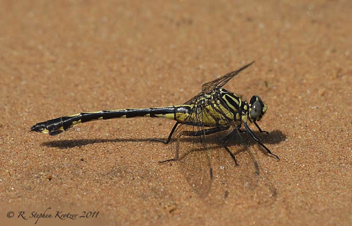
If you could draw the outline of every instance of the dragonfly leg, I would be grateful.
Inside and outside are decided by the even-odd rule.
[[[276,155],[271,152],[260,140],[256,137],[252,131],[248,126],[247,123],[244,123],[244,124],[246,130],[258,144],[262,146],[269,154],[273,156],[279,160],[281,159]]]
[[[179,160],[179,151],[177,147],[176,150],[175,157],[174,158],[161,161],[159,161],[159,165],[160,164],[168,162],[177,161]]]
[[[152,141],[162,142],[162,143],[166,144],[170,143],[172,136],[177,127],[179,123],[180,122],[176,122],[176,123],[172,129],[169,135],[167,140],[166,141],[159,139],[153,138],[155,139],[149,139]]]
[[[168,144],[171,140],[173,134],[179,124],[179,122],[176,122],[176,123],[172,129],[168,137],[167,141],[165,141],[158,139],[152,139],[153,141],[157,141],[161,142],[165,144]],[[177,161],[179,158],[178,147],[176,150],[175,156],[174,158],[161,161],[158,162],[161,163],[159,164],[173,161]]]
[[[226,144],[227,140],[229,140],[237,131],[238,130],[239,130],[238,126],[237,128],[232,131],[232,132],[227,135],[221,140],[222,144],[222,145],[230,155],[234,161],[236,166],[237,164],[238,166],[238,164],[234,155],[229,149]]]
[[[183,131],[182,135],[187,136],[197,136],[208,135],[225,130],[226,130],[230,127],[215,127],[213,128],[196,131],[190,132],[192,131]],[[167,144],[170,142],[172,135],[175,130],[178,123],[179,122],[177,122],[171,132],[167,141],[166,142],[162,140],[154,139],[152,140],[155,141],[159,141],[164,143]],[[159,163],[163,163],[172,161],[176,161],[179,160],[178,151],[176,151],[176,153],[175,158],[170,159],[161,161],[159,161]]]
[[[197,136],[208,135],[219,132],[225,130],[226,130],[230,127],[213,127],[215,128],[206,129],[192,132],[188,132],[184,135],[189,136]]]
[[[256,122],[255,120],[254,123],[258,129],[260,133],[264,133],[269,134],[269,132],[267,131],[263,131]]]

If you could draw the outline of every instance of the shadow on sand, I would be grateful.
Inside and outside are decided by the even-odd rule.
[[[56,147],[62,149],[72,148],[77,147],[98,143],[107,143],[130,142],[157,142],[152,140],[153,138],[140,139],[136,138],[116,138],[114,139],[81,139],[67,140],[53,141],[43,142],[42,145],[49,147]],[[258,133],[260,132],[255,132],[255,135],[265,144],[278,144],[286,139],[286,135],[278,130],[273,130],[269,135]],[[245,134],[241,135],[245,140],[248,145],[254,145],[258,143]],[[231,139],[227,142],[228,146],[237,145],[241,145],[241,139]],[[190,142],[194,140],[191,138],[182,138],[180,142]],[[161,140],[165,140],[165,138],[155,138]],[[209,140],[215,143],[213,139]]]

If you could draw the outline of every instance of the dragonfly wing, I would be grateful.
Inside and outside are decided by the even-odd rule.
[[[201,92],[183,104],[190,104],[195,102],[205,94],[210,93],[214,90],[222,87],[230,80],[235,76],[248,67],[252,64],[254,63],[254,61],[244,66],[236,71],[231,72],[221,77],[210,82],[206,83],[202,85],[202,92]]]
[[[194,103],[197,102],[198,99],[201,98],[202,94],[203,96],[203,92],[200,93],[193,97],[191,99],[184,103],[184,104],[189,105]]]
[[[175,138],[172,144],[174,151],[179,154],[177,163],[182,174],[185,176],[188,183],[191,187],[199,196],[204,197],[208,195],[212,182],[212,169],[207,140],[204,132],[207,128],[203,125],[205,115],[202,112],[202,107],[194,107],[188,119],[188,123],[180,125],[175,132]]]
[[[233,163],[231,158],[225,156],[225,161],[221,162],[223,168],[226,173],[226,183],[228,191],[228,201],[240,204],[240,205],[245,206],[257,207],[263,205],[271,205],[276,201],[277,193],[275,186],[273,185],[269,170],[264,170],[262,166],[264,164],[260,160],[261,153],[256,147],[256,143],[250,138],[248,134],[241,134],[238,132],[227,143],[228,147],[235,156],[239,166],[234,167],[230,164]],[[216,167],[216,161],[212,166]],[[216,159],[212,156],[214,160]]]
[[[254,63],[254,61],[250,63],[235,71],[229,73],[219,78],[207,83],[203,84],[202,88],[202,92],[204,93],[208,93],[216,89],[218,89],[222,87],[230,80],[235,76],[248,67]]]

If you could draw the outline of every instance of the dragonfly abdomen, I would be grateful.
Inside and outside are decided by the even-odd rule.
[[[31,131],[34,131],[44,133],[49,133],[49,135],[56,135],[69,129],[78,124],[96,120],[104,120],[118,118],[148,117],[156,117],[177,120],[177,115],[186,113],[187,109],[180,106],[177,107],[173,106],[168,107],[151,108],[137,109],[123,109],[106,111],[106,110],[101,111],[93,112],[80,113],[68,116],[61,117],[54,119],[38,123],[31,128]]]

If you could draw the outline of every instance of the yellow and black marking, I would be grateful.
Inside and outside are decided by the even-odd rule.
[[[56,135],[69,129],[78,124],[96,120],[104,120],[116,118],[122,118],[145,117],[155,117],[164,118],[182,121],[183,118],[187,115],[190,110],[189,106],[174,106],[157,108],[135,109],[122,109],[116,110],[91,112],[81,113],[76,114],[62,117],[38,123],[31,128],[31,131],[34,131],[44,133],[49,133],[49,135]]]
[[[78,124],[96,120],[105,120],[117,118],[150,117],[158,117],[177,121],[166,141],[158,140],[166,144],[170,142],[176,129],[181,125],[190,125],[195,128],[193,132],[187,131],[177,131],[191,137],[199,136],[205,141],[205,136],[211,134],[233,128],[231,132],[221,140],[223,146],[237,164],[235,157],[226,145],[226,141],[229,140],[236,131],[241,131],[242,122],[246,131],[260,145],[270,154],[278,159],[280,158],[271,152],[255,135],[248,125],[248,122],[253,122],[260,132],[269,133],[261,130],[257,123],[263,116],[267,110],[267,106],[263,102],[260,97],[255,95],[251,98],[249,103],[242,101],[239,96],[222,88],[226,83],[240,72],[250,66],[253,62],[248,64],[236,71],[231,72],[213,81],[204,84],[200,93],[182,105],[155,108],[135,109],[126,109],[81,113],[62,117],[38,123],[31,128],[32,131],[56,135]],[[176,149],[176,157],[162,162],[178,160],[178,154]],[[210,177],[212,177],[212,169],[210,169]]]

